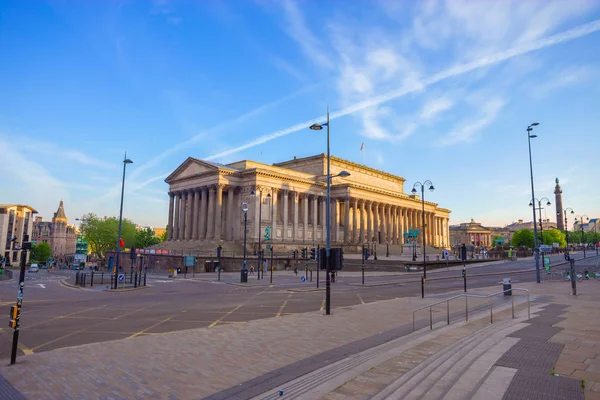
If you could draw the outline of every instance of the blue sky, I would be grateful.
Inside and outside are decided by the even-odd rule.
[[[452,210],[452,224],[474,219],[487,225],[501,226],[522,219],[531,221],[529,168],[526,126],[539,121],[532,144],[536,197],[553,197],[554,178],[559,176],[563,189],[563,205],[591,218],[599,216],[598,153],[600,142],[600,0],[486,1],[150,1],[0,1],[0,176],[4,189],[1,201],[31,204],[48,220],[63,198],[69,219],[91,212],[101,215],[118,215],[122,159],[124,152],[135,162],[128,169],[124,215],[143,225],[165,226],[169,199],[164,178],[189,156],[227,163],[245,158],[270,163],[324,152],[325,136],[306,129],[313,121],[322,119],[329,104],[332,114],[332,154],[362,164],[361,142],[365,143],[366,165],[406,177],[406,193],[416,181],[432,180],[437,190],[425,198]],[[554,219],[553,205],[545,214]]]

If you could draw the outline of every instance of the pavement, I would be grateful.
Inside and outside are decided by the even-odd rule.
[[[287,276],[271,287],[247,287],[191,280],[159,284],[159,276],[148,290],[120,294],[64,288],[58,284],[60,278],[46,277],[46,292],[26,285],[24,304],[36,312],[25,314],[21,336],[31,351],[20,352],[17,365],[7,367],[7,360],[0,361],[0,372],[26,399],[122,399],[275,398],[282,389],[284,398],[399,398],[461,398],[482,397],[513,398],[530,383],[532,398],[594,398],[600,390],[600,337],[597,306],[600,281],[578,282],[578,296],[570,296],[570,282],[548,280],[539,285],[523,280],[515,285],[532,291],[532,320],[527,319],[522,296],[517,296],[517,319],[510,318],[510,300],[502,296],[494,299],[494,324],[489,325],[489,299],[469,298],[469,321],[464,321],[464,302],[450,302],[451,325],[446,325],[446,303],[433,309],[434,330],[428,331],[429,316],[426,311],[417,316],[417,333],[412,333],[412,310],[450,295],[456,280],[461,289],[462,279],[442,279],[428,286],[428,298],[413,297],[421,288],[412,284],[364,288],[351,287],[360,277],[342,275],[333,288],[334,309],[328,317],[321,311],[323,292],[295,293],[283,284],[291,277]],[[477,289],[469,288],[469,293],[491,293],[500,290],[498,275],[472,279],[482,286]],[[66,290],[73,308],[56,313],[53,306],[64,307]],[[11,388],[0,379],[0,394],[10,400],[2,389]],[[110,326],[128,330],[111,336]],[[515,275],[535,278],[533,272]],[[32,336],[37,324],[41,332]],[[540,362],[541,354],[550,354]],[[3,351],[9,344],[1,342]],[[57,330],[59,338],[51,339]],[[541,393],[550,387],[552,393]],[[25,321],[32,321],[28,330]],[[590,267],[597,262],[589,259]]]

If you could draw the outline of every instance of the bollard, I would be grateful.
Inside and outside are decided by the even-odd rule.
[[[311,268],[310,273],[310,282],[312,282],[312,280],[313,272]]]
[[[464,291],[466,294],[467,290],[467,275],[466,270],[464,267],[462,271],[464,283]]]
[[[92,269],[90,283],[90,287],[93,287],[93,283],[94,273]]]
[[[576,284],[575,259],[570,259],[570,271],[571,279],[572,295],[575,296],[577,295]]]
[[[421,279],[421,293],[423,299],[424,297],[424,288],[425,280],[422,274]]]
[[[104,272],[101,272],[101,286],[103,283],[103,278]]]
[[[79,285],[79,277],[80,273],[77,271],[75,275],[75,285]]]
[[[146,286],[146,273],[144,273],[144,286]]]
[[[130,284],[134,283],[132,282],[133,280],[133,271],[130,271]]]
[[[138,276],[137,280],[138,278],[138,285],[136,286],[140,287],[141,285],[141,279],[142,275],[141,270],[140,270],[137,275]]]
[[[86,274],[83,274],[82,277],[83,278],[82,281],[82,287],[86,288],[85,287],[86,281]]]
[[[218,271],[218,281],[220,281],[221,266],[219,264]]]
[[[138,277],[137,270],[134,278],[134,288],[137,288]]]

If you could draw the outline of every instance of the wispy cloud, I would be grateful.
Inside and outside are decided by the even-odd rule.
[[[583,66],[572,66],[553,72],[546,77],[544,82],[535,85],[529,92],[533,96],[537,98],[545,98],[553,92],[553,91],[565,88],[568,89],[579,85],[596,75],[591,72],[593,72],[591,67],[582,65]]]
[[[431,120],[440,114],[452,108],[454,104],[452,100],[447,97],[439,97],[429,101],[424,105],[420,115],[420,118],[424,120]]]
[[[280,57],[272,56],[270,60],[273,65],[280,70],[288,74],[299,81],[306,84],[310,81],[307,76],[301,71],[296,67],[291,64]]]

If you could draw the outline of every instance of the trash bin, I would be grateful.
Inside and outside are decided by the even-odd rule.
[[[182,269],[181,268],[177,268],[176,270],[178,274],[182,273]]]
[[[241,271],[241,275],[240,282],[243,283],[247,283],[248,281],[248,269],[244,268]]]
[[[503,278],[503,287],[504,295],[507,296],[511,296],[512,294],[512,288],[511,279],[509,278]]]

